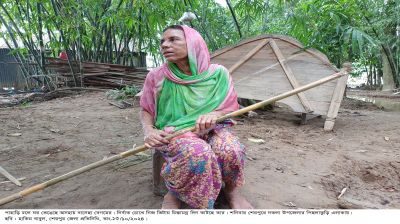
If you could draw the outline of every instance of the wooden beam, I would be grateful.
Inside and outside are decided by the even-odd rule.
[[[160,151],[156,150],[155,149],[152,158],[153,156],[153,190],[154,194],[160,196],[164,196],[168,191],[168,190],[165,185],[164,180],[161,175],[161,171],[163,164],[165,161]]]
[[[274,40],[271,39],[269,42],[270,45],[280,64],[290,83],[293,88],[297,88],[300,86],[297,81],[293,74],[293,73],[289,66],[285,65],[285,59],[282,53]],[[306,112],[308,113],[313,111],[311,105],[305,96],[303,92],[297,94],[298,97]]]
[[[301,125],[305,125],[307,121],[307,113],[301,113],[300,118],[301,119],[300,122]]]
[[[271,65],[261,69],[251,74],[247,75],[242,78],[238,80],[234,80],[235,84],[243,81],[260,74],[280,64],[279,62],[278,62]],[[302,55],[303,51],[302,53],[292,55],[284,60],[284,61],[288,61],[292,59]]]
[[[332,98],[328,111],[326,120],[324,124],[324,129],[325,131],[329,131],[333,130],[334,123],[338,113],[341,102],[343,98],[344,92],[345,91],[348,77],[348,75],[351,71],[351,63],[344,63],[344,66],[342,70],[342,71],[347,74],[343,76],[337,80],[337,82]]]
[[[269,39],[264,39],[254,48],[238,61],[232,66],[229,68],[229,72],[232,73],[244,63],[257,53],[263,47],[269,42]]]

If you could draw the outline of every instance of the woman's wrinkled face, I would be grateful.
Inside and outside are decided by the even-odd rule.
[[[175,63],[182,61],[185,61],[188,55],[187,46],[184,33],[182,30],[178,29],[167,29],[163,34],[161,41],[161,52],[166,59],[170,62]]]

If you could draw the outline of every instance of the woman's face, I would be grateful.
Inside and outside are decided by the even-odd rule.
[[[166,59],[170,62],[175,63],[182,61],[186,61],[186,59],[188,55],[187,46],[184,33],[182,30],[178,29],[167,29],[163,34],[161,41],[161,52]]]

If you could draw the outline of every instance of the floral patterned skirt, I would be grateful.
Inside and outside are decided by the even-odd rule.
[[[202,137],[179,137],[172,139],[168,145],[158,149],[162,152],[163,156],[166,161],[162,167],[161,174],[169,191],[182,201],[194,208],[207,209],[212,209],[223,183],[239,187],[244,184],[244,167],[245,149],[244,145],[239,142],[238,137],[232,134],[230,128],[223,124],[219,124],[206,135]]]

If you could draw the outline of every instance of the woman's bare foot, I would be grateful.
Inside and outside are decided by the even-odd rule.
[[[164,197],[164,198],[161,209],[179,209],[181,206],[181,201],[177,198],[170,192],[168,192]]]
[[[227,199],[232,210],[233,209],[254,209],[254,207],[249,203],[245,197],[241,195],[237,187],[231,187],[231,188],[227,186],[226,188],[225,186],[224,192]]]

